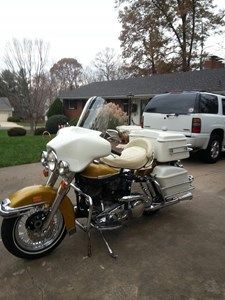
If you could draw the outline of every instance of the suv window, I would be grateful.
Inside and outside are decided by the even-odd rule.
[[[216,114],[218,113],[218,98],[216,96],[212,95],[205,94],[201,94],[199,102],[199,113],[203,113]]]
[[[225,99],[222,99],[222,107],[223,115],[225,115]]]
[[[147,105],[145,109],[145,112],[159,113],[168,114],[174,113],[177,114],[184,114],[193,113],[195,110],[196,96],[198,95],[195,93],[182,93],[180,94],[169,94],[157,95],[152,98]]]

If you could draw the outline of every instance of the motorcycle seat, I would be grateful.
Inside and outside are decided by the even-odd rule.
[[[144,138],[138,138],[129,142],[125,147],[120,156],[113,154],[108,155],[108,156],[101,159],[105,164],[118,168],[139,169],[143,167],[147,164],[149,160],[153,158],[153,148],[151,143],[148,139]]]

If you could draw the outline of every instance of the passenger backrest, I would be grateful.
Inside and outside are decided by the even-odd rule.
[[[146,151],[146,155],[149,159],[150,158],[153,156],[153,148],[152,144],[150,140],[146,138],[138,138],[131,140],[125,147],[125,149],[133,146],[138,146],[144,148]]]

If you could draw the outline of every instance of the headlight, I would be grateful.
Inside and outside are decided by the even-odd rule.
[[[48,151],[47,159],[47,163],[50,171],[54,171],[57,165],[57,157],[54,151],[52,149],[49,153]]]
[[[62,160],[59,164],[59,174],[62,175],[63,175],[69,172],[69,164],[67,162],[63,161]]]
[[[47,151],[43,151],[41,157],[41,162],[44,167],[48,166],[47,165],[47,155],[48,157]]]

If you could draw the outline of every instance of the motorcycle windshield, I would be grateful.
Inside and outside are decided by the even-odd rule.
[[[108,128],[109,122],[109,114],[107,114],[107,102],[101,97],[91,97],[87,102],[78,121],[77,126],[89,129],[96,130],[101,132],[105,132]]]

